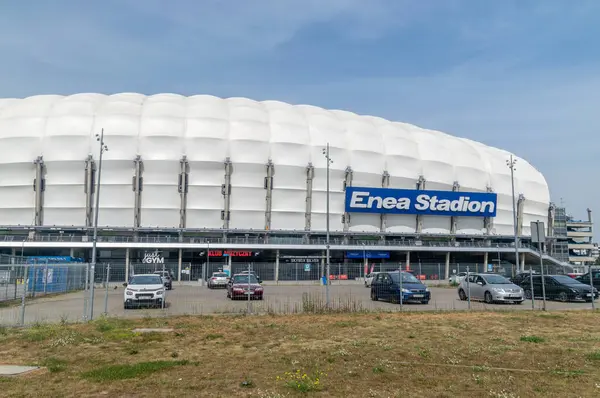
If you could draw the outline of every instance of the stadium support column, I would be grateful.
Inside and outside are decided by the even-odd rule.
[[[522,236],[522,232],[524,215],[524,210],[525,196],[521,193],[518,198],[517,205],[517,235],[518,237]],[[523,253],[520,257],[521,263],[521,272],[525,272],[525,257]]]
[[[272,195],[273,185],[274,167],[273,163],[271,159],[269,159],[266,165],[266,175],[264,183],[264,189],[266,190],[266,194],[265,221],[265,230],[268,231],[271,229],[272,217]]]
[[[342,218],[343,224],[343,231],[345,232],[344,237],[344,243],[347,244],[349,243],[349,238],[347,234],[350,228],[351,216],[349,213],[345,212]],[[347,187],[351,187],[353,180],[353,170],[349,165],[345,170],[345,174],[343,188],[345,193]],[[344,266],[343,273],[347,275],[348,273],[348,260],[345,255],[343,262]]]
[[[180,195],[180,216],[179,229],[186,229],[187,210],[187,206],[188,180],[189,164],[185,155],[180,161],[180,171],[178,179],[178,191]]]
[[[416,233],[420,233],[422,232],[423,222],[422,215],[417,215],[416,218]],[[419,176],[419,178],[416,185],[416,189],[419,190],[424,190],[426,186],[426,180],[423,176]]]
[[[90,154],[85,161],[84,191],[86,198],[86,215],[85,226],[89,228],[93,227],[93,213],[94,203],[93,199],[95,190],[95,178],[96,168],[95,163],[92,156]]]
[[[140,227],[141,223],[141,204],[142,200],[143,180],[142,174],[143,172],[143,162],[140,155],[137,155],[134,161],[134,175],[132,181],[133,190],[134,194],[134,228],[136,229]]]
[[[311,228],[312,204],[313,181],[314,179],[314,166],[310,162],[306,169],[306,193],[305,216],[305,231],[310,232]]]
[[[35,194],[35,225],[39,226],[43,225],[43,208],[45,185],[45,168],[43,158],[42,156],[38,156],[34,162],[35,168],[35,177],[33,187]]]
[[[407,251],[406,254],[406,270],[410,270],[410,251]]]
[[[382,188],[389,188],[390,182],[390,175],[388,171],[384,171],[382,175]],[[380,231],[381,233],[385,233],[387,227],[386,223],[387,219],[385,214],[382,213],[380,216]]]
[[[554,235],[554,229],[553,229],[555,217],[556,206],[553,202],[549,204],[548,213],[548,222],[546,234],[548,238],[552,238]]]
[[[484,257],[483,264],[484,268],[483,272],[488,272],[489,255],[488,252],[486,252],[484,253]]]
[[[343,187],[345,193],[346,188],[352,186],[353,176],[353,170],[349,165],[345,170],[345,177]],[[343,226],[343,230],[345,233],[349,231],[350,225],[350,221],[351,217],[349,213],[345,212],[342,218]],[[344,241],[347,243],[348,239],[346,234],[344,237]]]
[[[445,269],[444,274],[445,280],[448,280],[450,277],[450,261],[451,253],[449,252],[446,253],[445,264]]]
[[[450,219],[450,233],[452,234],[456,234],[457,228],[457,221],[458,217],[456,216],[451,216]],[[456,192],[460,191],[460,185],[458,181],[454,181],[452,191]]]
[[[231,183],[232,163],[229,157],[224,161],[224,169],[225,173],[224,178],[224,183],[222,186],[222,194],[224,198],[224,209],[221,214],[221,218],[223,221],[224,238],[226,239],[230,224],[230,209],[231,187]]]
[[[493,231],[493,218],[491,217],[485,217],[484,220],[484,226],[487,235],[491,235]],[[488,186],[487,185],[486,190],[488,193],[492,193],[493,191],[492,187]]]

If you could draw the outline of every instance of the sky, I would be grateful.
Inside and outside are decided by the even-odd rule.
[[[71,94],[81,92],[115,93],[119,92],[209,94],[222,97],[239,96],[260,100],[273,99],[369,114],[466,137],[513,152],[538,168],[547,179],[553,201],[566,206],[575,218],[584,218],[588,207],[599,212],[600,187],[598,176],[600,133],[600,0],[237,0],[106,0],[93,2],[77,0],[0,0],[0,97],[23,97],[39,94]]]

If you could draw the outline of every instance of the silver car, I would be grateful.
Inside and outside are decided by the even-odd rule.
[[[225,288],[227,287],[227,285],[229,278],[228,274],[223,272],[214,272],[208,281],[207,286],[209,289],[213,289],[218,287]]]
[[[522,288],[514,284],[502,275],[485,273],[473,273],[464,278],[460,283],[458,287],[458,294],[460,299],[464,301],[470,296],[471,300],[481,300],[489,304],[496,302],[508,302],[520,304],[524,301],[524,292]]]

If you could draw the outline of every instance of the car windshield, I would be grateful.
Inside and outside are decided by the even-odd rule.
[[[485,275],[484,278],[488,284],[511,284],[513,283],[506,278],[500,275]]]
[[[562,275],[557,275],[552,278],[557,282],[561,284],[578,284],[582,283],[568,276]]]
[[[411,274],[406,272],[402,272],[402,283],[421,283],[415,276]],[[397,283],[399,283],[399,277],[400,273],[398,272],[389,273],[393,281]]]
[[[258,283],[258,281],[256,277],[252,274],[248,275],[248,274],[244,275],[235,275],[233,278],[233,283],[248,283],[248,280],[249,282],[254,284]]]
[[[213,276],[216,277],[222,278],[225,277],[226,279],[227,275],[228,274],[223,273],[214,273]]]
[[[157,275],[145,275],[143,276],[134,276],[131,280],[129,284],[132,285],[145,285],[162,284],[162,279]]]

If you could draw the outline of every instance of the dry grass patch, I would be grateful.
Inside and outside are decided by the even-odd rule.
[[[459,313],[303,314],[284,316],[209,316],[126,320],[107,318],[86,324],[70,325],[41,325],[28,329],[7,329],[0,333],[0,355],[18,364],[36,364],[48,367],[48,372],[28,376],[27,384],[0,378],[0,385],[5,396],[31,396],[42,390],[48,396],[64,396],[67,390],[72,396],[119,395],[155,396],[165,392],[175,396],[253,396],[264,397],[309,395],[393,397],[430,396],[446,397],[461,396],[479,397],[592,396],[600,393],[599,350],[600,333],[597,329],[600,312],[569,312],[548,314],[463,312]],[[171,333],[133,333],[134,328],[174,328]]]

